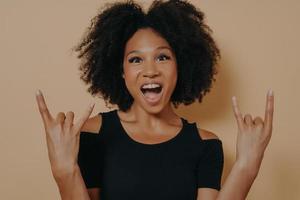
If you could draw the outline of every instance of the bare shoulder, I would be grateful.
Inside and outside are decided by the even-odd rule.
[[[84,124],[82,128],[81,129],[82,132],[86,132],[98,134],[100,130],[102,123],[102,116],[99,114],[98,114],[94,116],[89,118]]]
[[[101,192],[100,188],[90,188],[88,189],[87,189],[89,196],[91,200],[99,200],[100,198],[100,190]]]
[[[200,136],[203,140],[215,139],[219,139],[219,137],[214,133],[208,130],[199,128],[200,127],[196,127],[198,128],[198,132]]]

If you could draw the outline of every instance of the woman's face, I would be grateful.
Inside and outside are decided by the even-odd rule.
[[[123,77],[125,80],[126,85],[130,93],[134,99],[133,105],[137,104],[150,113],[159,113],[165,106],[170,104],[170,98],[175,88],[177,79],[177,67],[175,55],[167,41],[151,28],[143,28],[145,29],[140,29],[126,42],[123,64],[124,72]]]

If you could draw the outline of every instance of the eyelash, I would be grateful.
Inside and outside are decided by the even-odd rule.
[[[162,54],[161,53],[158,57],[158,58],[160,57],[164,57],[167,59],[165,60],[170,60],[170,57],[166,55]],[[133,63],[133,62],[136,58],[140,59],[140,58],[136,56],[134,57],[133,57],[128,60],[130,62],[128,63]]]

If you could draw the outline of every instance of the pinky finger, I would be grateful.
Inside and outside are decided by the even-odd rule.
[[[74,125],[73,128],[74,126],[74,131],[77,133],[79,133],[82,127],[87,120],[91,114],[93,110],[95,103],[91,103],[88,107],[84,113],[80,118]]]

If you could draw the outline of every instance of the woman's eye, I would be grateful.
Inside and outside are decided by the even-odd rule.
[[[138,57],[133,57],[129,59],[129,63],[135,63],[140,61],[141,59]]]
[[[161,60],[169,60],[171,58],[169,56],[162,54],[158,56],[158,59]]]

